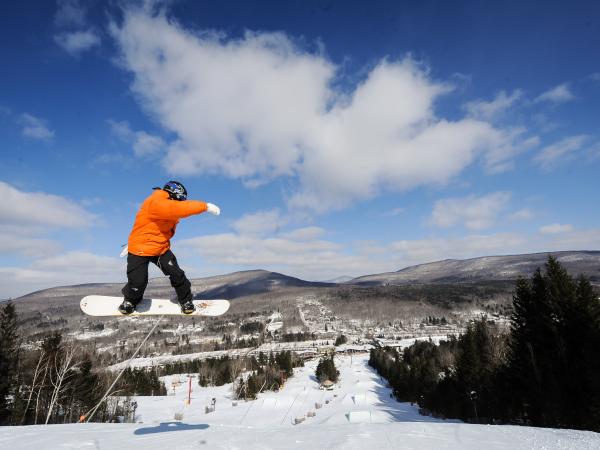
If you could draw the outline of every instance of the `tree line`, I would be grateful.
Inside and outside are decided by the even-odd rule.
[[[17,315],[13,304],[9,302],[0,311],[0,425],[18,425],[77,422],[86,418],[89,413],[100,401],[116,375],[96,366],[97,362],[95,356],[84,352],[72,342],[64,340],[61,332],[56,332],[44,338],[37,350],[27,350],[22,347],[17,328]],[[278,390],[293,373],[293,368],[303,365],[303,360],[288,350],[276,354],[259,352],[258,357],[232,358],[226,355],[218,358],[198,359],[190,361],[175,361],[161,367],[145,368],[126,368],[110,396],[127,397],[138,395],[167,395],[167,389],[159,377],[181,373],[197,373],[199,386],[219,386],[239,380],[234,387],[238,398],[255,398],[258,393],[264,390]],[[116,397],[103,403],[94,415],[94,421],[103,422],[117,421],[124,409]]]
[[[22,345],[18,330],[18,318],[13,304],[9,301],[0,310],[0,425],[17,425],[70,423],[79,421],[87,415],[99,402],[116,375],[105,372],[96,366],[96,356],[84,351],[73,342],[65,340],[60,332],[55,332],[45,337],[37,349],[29,349]],[[166,391],[163,384],[159,381],[156,372],[139,369],[127,369],[113,392],[116,395],[165,395]],[[94,421],[115,421],[119,409],[109,407],[107,403],[103,403],[94,416]]]
[[[383,376],[387,378],[398,400],[413,402],[437,416],[481,423],[499,423],[592,430],[600,432],[600,383],[597,378],[600,371],[600,301],[589,280],[583,277],[575,279],[551,256],[546,263],[544,274],[539,268],[530,279],[518,279],[513,297],[513,308],[510,320],[510,330],[506,333],[484,318],[469,325],[464,334],[436,345],[431,342],[418,342],[400,353],[390,347],[371,350],[370,364]]]
[[[257,359],[255,356],[250,358],[250,370],[248,375],[240,377],[234,386],[236,397],[240,399],[255,399],[259,393],[265,390],[271,390],[276,391],[280,389],[288,378],[293,377],[293,368],[304,366],[303,360],[294,353],[290,351],[284,351],[276,354],[271,353],[267,356],[264,352],[260,352]]]

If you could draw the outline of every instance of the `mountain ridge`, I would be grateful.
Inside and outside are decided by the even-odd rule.
[[[190,279],[193,291],[205,298],[233,298],[291,288],[321,288],[354,285],[365,286],[390,285],[460,283],[486,281],[502,281],[516,279],[520,276],[529,276],[539,267],[543,267],[549,255],[556,257],[567,269],[573,275],[583,274],[596,282],[600,282],[600,251],[591,250],[575,251],[546,252],[526,254],[485,256],[466,259],[448,259],[410,266],[396,271],[365,275],[339,282],[332,280],[326,282],[305,280],[277,272],[260,269],[240,271],[208,277]],[[67,296],[96,294],[103,295],[119,295],[124,281],[113,283],[87,283],[53,287],[29,293],[12,300],[18,302]],[[157,297],[174,295],[167,277],[159,277],[149,280],[146,296]]]
[[[516,279],[520,276],[530,276],[539,267],[543,267],[549,256],[553,256],[566,267],[569,272],[575,275],[583,274],[594,281],[600,281],[600,251],[585,250],[578,251],[543,252],[526,254],[488,256],[465,259],[448,259],[406,267],[397,271],[361,276],[347,282],[344,284],[371,285],[425,283],[442,283],[510,280]]]

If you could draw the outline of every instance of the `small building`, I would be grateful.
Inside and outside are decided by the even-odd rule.
[[[324,355],[334,354],[336,350],[335,346],[329,345],[323,345],[318,347],[318,352],[319,354]]]

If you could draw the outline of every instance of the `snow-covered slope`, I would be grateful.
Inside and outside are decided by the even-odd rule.
[[[491,256],[460,260],[451,259],[408,267],[395,272],[367,275],[350,280],[347,284],[377,285],[388,284],[434,283],[439,282],[446,283],[472,281],[513,280],[521,276],[531,276],[538,267],[543,268],[549,255],[553,255],[572,275],[584,274],[594,280],[600,280],[600,251],[577,251],[575,252],[559,252],[501,256]]]
[[[600,434],[581,431],[508,426],[471,425],[453,421],[446,421],[418,415],[416,407],[390,399],[390,389],[367,364],[367,355],[337,357],[336,362],[341,373],[341,381],[333,391],[320,391],[314,377],[315,361],[297,371],[279,393],[269,392],[261,394],[257,400],[233,405],[230,386],[200,388],[194,379],[191,405],[186,405],[184,401],[187,397],[187,378],[178,376],[165,378],[168,389],[175,377],[184,383],[174,389],[175,394],[164,397],[138,397],[137,424],[81,424],[0,428],[0,448],[15,449],[129,449],[134,448],[154,450],[179,449],[251,449],[255,448],[298,449],[393,449],[401,448],[426,449],[600,449]],[[216,411],[206,414],[204,408],[216,398]],[[305,416],[305,422],[292,425],[293,420]],[[176,414],[184,416],[180,422],[174,420]],[[308,412],[315,412],[314,417],[306,417]]]

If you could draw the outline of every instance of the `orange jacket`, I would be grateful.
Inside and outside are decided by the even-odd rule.
[[[170,249],[170,240],[174,235],[179,219],[204,212],[208,209],[206,202],[191,200],[179,201],[170,199],[166,191],[157,189],[143,202],[137,215],[128,242],[128,252],[140,256],[158,256]]]

